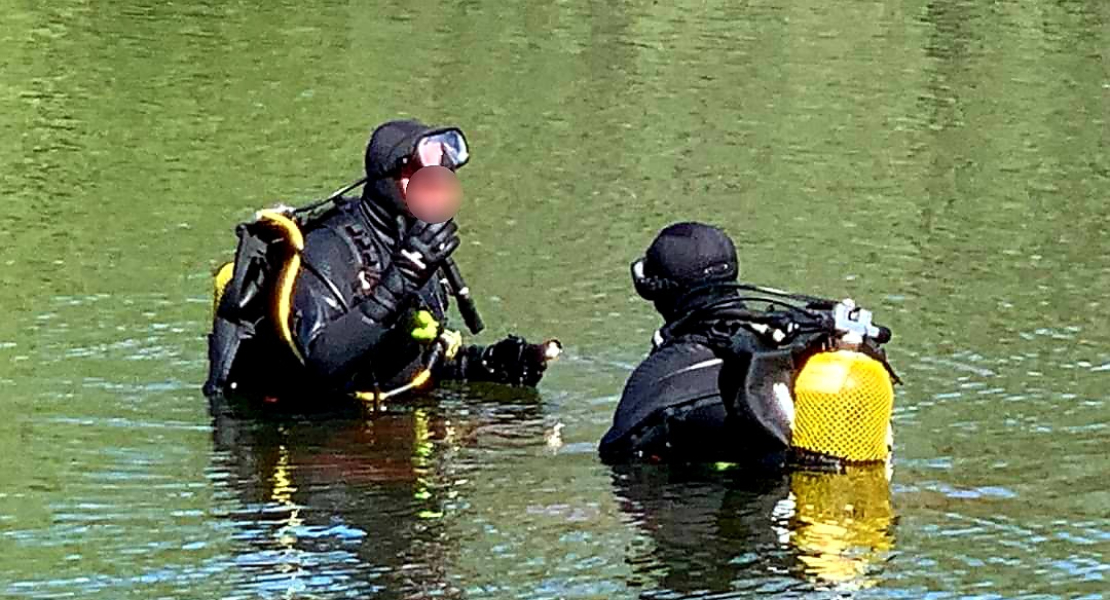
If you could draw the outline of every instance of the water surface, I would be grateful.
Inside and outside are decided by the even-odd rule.
[[[569,598],[819,596],[894,598],[1101,598],[1107,586],[1110,498],[1105,482],[1110,354],[1107,188],[1110,180],[1110,4],[1098,1],[861,0],[824,5],[768,0],[737,2],[352,2],[0,2],[0,307],[0,389],[7,418],[0,419],[0,595],[17,598]],[[474,162],[460,173],[467,191],[459,259],[490,327],[477,341],[490,342],[509,332],[563,339],[568,351],[534,395],[506,389],[454,387],[368,422],[265,423],[210,417],[202,395],[211,269],[232,252],[234,223],[266,204],[306,201],[357,177],[369,128],[399,114],[461,125],[471,139]],[[737,239],[746,280],[800,291],[857,298],[897,332],[889,353],[907,383],[896,398],[897,456],[892,483],[874,472],[759,480],[728,473],[608,469],[594,455],[628,372],[646,350],[658,317],[632,292],[626,267],[663,225],[687,218],[719,223]],[[562,445],[547,442],[559,423]]]

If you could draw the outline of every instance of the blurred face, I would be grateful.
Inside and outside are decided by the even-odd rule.
[[[449,168],[441,166],[429,166],[411,170],[407,169],[402,172],[399,183],[408,210],[414,217],[429,223],[441,223],[454,217],[460,207],[463,195],[461,185],[455,173]]]

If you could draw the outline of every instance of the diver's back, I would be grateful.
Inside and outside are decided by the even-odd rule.
[[[727,424],[728,419],[717,384],[722,361],[708,347],[700,343],[680,341],[668,344],[650,355],[634,370],[627,383],[616,411],[613,425],[601,441],[599,450],[603,459],[612,462],[635,459],[700,462],[710,460],[727,460],[730,435]]]

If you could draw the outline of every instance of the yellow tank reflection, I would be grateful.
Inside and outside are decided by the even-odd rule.
[[[889,469],[884,465],[869,466],[850,467],[843,473],[796,471],[790,475],[790,494],[784,502],[786,511],[777,512],[786,542],[798,561],[803,576],[819,585],[826,585],[841,589],[863,589],[875,585],[874,571],[894,546],[893,527],[895,516],[890,497]]]

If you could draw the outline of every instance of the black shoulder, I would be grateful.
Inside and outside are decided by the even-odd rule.
[[[380,244],[358,209],[358,199],[345,199],[340,200],[330,209],[302,225],[306,240],[306,254],[310,259],[323,260],[331,260],[336,256],[340,256],[354,264],[373,269],[381,266],[382,261]]]
[[[666,345],[646,358],[632,373],[624,389],[621,403],[640,404],[648,399],[657,407],[673,405],[718,394],[717,377],[720,369],[721,361],[708,346],[693,342],[679,342]]]
[[[304,228],[303,269],[301,273],[302,283],[297,286],[298,306],[305,304],[307,297],[321,294],[338,295],[343,304],[350,305],[354,298],[358,273],[363,266],[362,257],[345,229],[351,218],[343,212],[332,211]]]
[[[355,201],[348,199],[339,199],[328,210],[314,215],[301,224],[305,237],[305,252],[310,259],[331,260],[338,258],[349,260],[357,258],[359,253],[358,247],[352,237],[352,231],[361,226],[360,219],[355,209]]]
[[[355,249],[341,230],[329,228],[315,228],[305,233],[305,240],[304,255],[307,260],[318,266],[346,264],[355,262],[356,256]]]
[[[721,362],[707,346],[692,342],[675,342],[667,345],[652,353],[634,370],[627,381],[613,419],[613,425],[602,441],[602,447],[615,447],[630,434],[666,409],[700,401],[720,401],[718,378]]]

